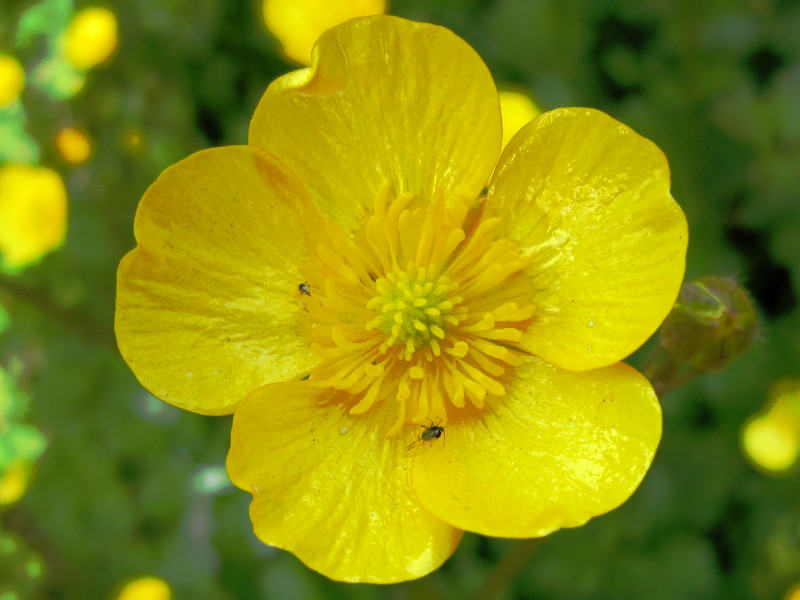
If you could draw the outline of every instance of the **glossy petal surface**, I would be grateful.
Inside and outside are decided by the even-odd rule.
[[[144,386],[161,399],[189,410],[210,414],[229,413],[240,399],[261,385],[302,376],[317,362],[305,335],[299,331],[304,299],[297,289],[303,280],[297,268],[307,261],[320,220],[298,181],[270,155],[247,147],[228,147],[198,152],[165,171],[147,191],[136,214],[135,231],[138,246],[122,260],[118,273],[116,332],[121,353]]]
[[[385,16],[355,19],[324,33],[315,47],[314,66],[279,78],[266,90],[251,122],[249,144],[273,151],[307,185],[322,214],[336,219],[348,231],[360,230],[362,217],[372,206],[376,194],[385,181],[391,184],[396,195],[407,191],[429,201],[435,189],[443,192],[448,203],[471,201],[481,192],[494,167],[501,143],[500,111],[496,89],[486,66],[466,43],[444,28]]]
[[[519,368],[505,398],[476,419],[452,424],[446,428],[446,443],[418,455],[413,466],[413,484],[424,507],[456,527],[488,535],[504,537],[532,537],[545,535],[559,528],[577,526],[622,504],[637,488],[652,460],[661,434],[661,412],[655,395],[645,378],[624,363],[584,373],[569,372],[532,358]]]
[[[288,57],[302,64],[310,64],[313,45],[322,33],[329,28],[356,17],[383,14],[386,6],[385,0],[263,0],[263,12],[266,25],[283,45],[283,50]]]
[[[305,382],[291,382],[263,387],[237,406],[227,467],[233,483],[254,494],[251,516],[256,534],[265,543],[291,551],[310,567],[336,580],[388,583],[420,577],[435,569],[454,551],[462,533],[427,512],[420,505],[410,486],[411,459],[398,436],[387,441],[383,434],[394,414],[384,408],[368,415],[350,416],[343,406],[328,400]]]
[[[486,211],[504,217],[499,231],[517,244],[521,253],[534,258],[528,270],[539,290],[532,299],[538,310],[522,344],[527,350],[569,370],[583,370],[615,363],[634,351],[652,334],[671,309],[683,279],[688,232],[684,214],[669,194],[669,166],[657,146],[603,113],[591,109],[569,108],[546,112],[517,134],[503,153],[488,194]]]

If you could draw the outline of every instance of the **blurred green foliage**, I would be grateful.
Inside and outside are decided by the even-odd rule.
[[[11,162],[33,163],[38,161],[40,153],[38,146],[26,131],[27,119],[22,103],[19,103],[12,107],[0,110],[0,139],[2,143],[0,147],[0,163]]]
[[[27,399],[21,395],[17,389],[12,377],[0,368],[0,436],[0,474],[15,462],[34,462],[44,450],[46,442],[41,433],[34,427],[24,422],[24,418],[27,411]]]
[[[305,568],[291,555],[259,544],[246,515],[250,496],[229,486],[223,472],[231,419],[196,416],[162,404],[141,388],[117,352],[113,335],[115,270],[121,256],[134,246],[132,222],[139,197],[163,169],[200,148],[245,142],[249,119],[262,92],[274,77],[291,69],[262,25],[260,2],[209,0],[119,0],[106,4],[118,17],[121,44],[111,61],[89,72],[79,95],[62,94],[58,85],[28,85],[18,115],[0,114],[0,160],[37,161],[62,173],[70,195],[69,233],[64,247],[17,275],[0,275],[0,321],[8,324],[0,334],[0,367],[16,366],[13,394],[30,399],[23,422],[48,440],[27,493],[17,504],[0,508],[0,591],[2,598],[67,599],[110,598],[131,578],[150,573],[168,580],[178,598],[462,598],[476,592],[489,574],[522,547],[515,542],[467,535],[453,558],[438,573],[393,588],[333,583]],[[576,104],[602,109],[657,143],[671,162],[674,195],[687,213],[691,234],[687,277],[736,276],[750,289],[764,322],[763,339],[731,368],[700,379],[664,397],[664,437],[652,470],[627,505],[578,529],[561,531],[544,540],[500,594],[502,598],[640,599],[779,598],[800,576],[800,482],[796,471],[778,479],[755,472],[742,457],[738,440],[741,424],[765,401],[770,384],[783,377],[800,375],[800,251],[800,3],[782,0],[394,0],[391,13],[450,27],[478,50],[498,81],[528,88],[545,109]],[[71,2],[9,1],[0,4],[0,50],[15,54],[31,77],[52,60],[52,35],[73,8]],[[97,152],[86,164],[71,167],[58,156],[53,140],[59,127],[76,124],[92,135]],[[641,367],[649,347],[630,359]]]

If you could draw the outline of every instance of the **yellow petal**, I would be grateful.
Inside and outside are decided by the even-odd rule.
[[[272,151],[307,184],[322,214],[336,219],[347,232],[360,229],[363,213],[371,211],[377,192],[387,181],[397,195],[408,191],[428,201],[435,190],[443,192],[449,204],[471,201],[481,192],[493,169],[500,148],[501,130],[498,96],[489,71],[476,53],[465,42],[444,28],[387,16],[354,19],[323,34],[315,48],[315,66],[280,77],[265,92],[250,124],[250,144]]]
[[[386,0],[263,0],[263,13],[266,25],[282,44],[285,54],[293,60],[303,64],[310,64],[313,45],[324,31],[334,26],[356,17],[385,14]]]
[[[521,128],[526,125],[542,112],[536,105],[530,97],[522,93],[506,90],[499,90],[499,98],[501,110],[503,131],[503,139],[502,144],[504,148]]]
[[[255,495],[250,509],[255,532],[264,543],[289,550],[310,567],[335,580],[387,583],[418,578],[437,568],[454,550],[462,534],[423,509],[411,489],[410,460],[400,436],[387,440],[384,435],[396,415],[392,402],[368,415],[351,416],[344,406],[303,382],[269,385],[253,393],[236,408],[227,467],[232,483]]]
[[[0,108],[7,106],[16,101],[23,89],[25,84],[25,73],[22,67],[14,57],[4,54],[0,54]]]
[[[202,150],[166,170],[147,191],[138,208],[134,229],[139,246],[122,260],[118,273],[116,332],[121,353],[146,389],[165,401],[196,412],[211,414],[230,413],[241,398],[261,385],[302,376],[317,360],[298,324],[305,305],[297,286],[304,281],[297,268],[307,261],[322,223],[299,182],[269,154],[244,146]]]
[[[537,537],[561,528],[577,526],[620,505],[635,491],[652,461],[661,433],[661,413],[655,394],[645,378],[629,366],[620,364],[588,372],[572,373],[533,358],[515,371],[515,377],[503,401],[481,415],[481,420],[452,423],[446,428],[444,445],[418,455],[412,469],[414,487],[424,507],[456,527],[498,537]]]
[[[504,151],[489,189],[486,210],[505,218],[497,230],[518,244],[522,254],[533,257],[528,270],[539,290],[532,299],[538,310],[522,344],[524,348],[571,371],[612,365],[639,347],[656,329],[669,312],[677,296],[684,273],[688,234],[684,213],[671,197],[668,165],[661,151],[651,142],[599,111],[580,108],[565,108],[545,113],[520,132]]]
[[[67,193],[61,178],[55,171],[42,167],[9,164],[0,168],[0,255],[4,260],[5,265],[15,268],[29,264],[62,243],[66,232],[67,206]]]

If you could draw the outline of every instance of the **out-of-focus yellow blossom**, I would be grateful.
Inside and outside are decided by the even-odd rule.
[[[0,256],[6,266],[14,268],[23,266],[36,260],[62,243],[66,232],[67,198],[66,189],[60,176],[53,170],[43,167],[9,164],[0,168]]]
[[[75,165],[85,162],[90,156],[92,152],[92,145],[88,136],[80,130],[70,127],[64,127],[56,134],[56,147],[64,160]]]
[[[4,470],[0,467],[0,505],[7,505],[15,502],[24,495],[27,488],[32,466],[29,461],[17,460],[5,466]]]
[[[654,144],[600,111],[569,107],[542,114],[518,133],[500,156],[502,130],[497,90],[486,66],[465,42],[446,29],[387,16],[353,19],[324,33],[316,44],[313,67],[285,75],[269,85],[251,121],[248,145],[202,150],[166,170],[142,197],[133,226],[138,246],[120,262],[115,333],[123,356],[146,388],[169,403],[204,414],[235,413],[227,468],[232,483],[253,494],[251,516],[256,533],[265,543],[292,551],[308,565],[334,579],[386,583],[424,576],[452,554],[464,530],[502,537],[535,537],[581,524],[622,504],[638,486],[650,465],[661,434],[661,408],[647,379],[621,361],[652,335],[675,302],[684,272],[688,228],[682,211],[670,195],[667,159]]]
[[[778,383],[770,392],[770,399],[762,411],[754,415],[743,425],[741,439],[742,447],[746,457],[757,467],[768,472],[784,472],[795,466],[800,455],[800,380],[787,379]]]
[[[793,585],[786,593],[783,598],[783,600],[800,600],[800,582]]]
[[[116,600],[170,600],[172,596],[171,588],[164,580],[156,577],[142,577],[127,583],[118,596]]]
[[[25,73],[23,68],[15,58],[6,54],[0,54],[0,108],[4,107],[9,105],[17,100],[25,85]]]
[[[109,58],[117,46],[117,22],[114,14],[107,9],[99,7],[90,7],[82,10],[75,15],[67,27],[64,40],[64,49],[67,60],[77,69],[86,70],[103,62]]]
[[[266,25],[281,43],[285,54],[291,59],[302,64],[310,64],[312,49],[319,36],[326,30],[345,21],[356,17],[385,14],[386,0],[263,0],[263,14]]]
[[[503,137],[502,146],[504,148],[516,133],[542,112],[530,97],[522,93],[500,89],[499,94],[500,108],[502,117]]]

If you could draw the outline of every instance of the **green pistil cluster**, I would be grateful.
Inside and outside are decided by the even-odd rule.
[[[402,271],[380,279],[376,283],[378,294],[367,304],[368,308],[375,310],[380,314],[367,325],[367,329],[376,329],[388,336],[385,346],[400,345],[405,347],[408,358],[417,349],[431,345],[437,355],[438,342],[443,340],[449,326],[458,324],[458,319],[452,315],[454,305],[461,301],[461,298],[451,298],[450,293],[455,286],[443,277],[434,281],[427,277],[424,272],[420,272],[417,277],[410,276]]]

